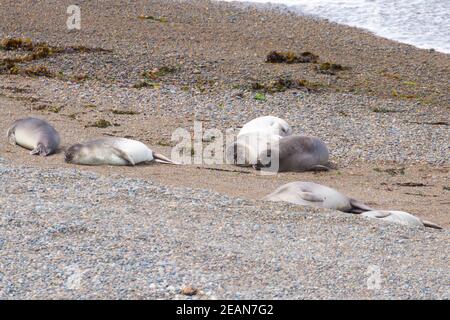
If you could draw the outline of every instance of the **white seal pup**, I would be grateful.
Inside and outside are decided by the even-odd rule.
[[[179,164],[162,155],[155,153],[142,142],[130,139],[123,138],[107,137],[89,141],[83,144],[76,144],[67,149],[65,153],[65,161],[69,163],[85,165],[114,165],[121,166],[126,165],[133,166],[139,163],[153,161],[170,164]]]
[[[403,225],[412,226],[422,227],[424,226],[439,229],[443,228],[431,222],[425,220],[421,220],[421,219],[409,213],[403,211],[381,210],[374,210],[372,211],[363,212],[361,215],[366,217],[378,219],[385,221],[393,222],[398,223]]]
[[[361,212],[373,210],[372,208],[354,199],[348,197],[334,189],[329,187],[312,182],[297,181],[285,184],[276,189],[275,191],[263,198],[263,200],[276,201],[282,201],[294,204],[326,208],[337,210],[350,213],[361,213]]]
[[[27,149],[31,150],[30,155],[38,155],[47,156],[56,152],[60,143],[60,137],[55,128],[46,121],[38,118],[29,117],[27,118],[21,119],[14,122],[7,132],[7,136],[10,144],[15,145],[19,145]]]
[[[283,172],[292,171],[296,172],[311,171],[325,171],[329,170],[328,164],[329,160],[329,151],[325,143],[321,140],[319,138],[299,135],[292,135],[290,136],[282,137],[279,141],[278,145],[275,144],[275,149],[270,150],[270,163],[259,163],[257,167],[260,168],[266,167],[265,170]],[[265,153],[259,157],[263,158],[267,151],[262,151]]]
[[[246,123],[241,129],[238,134],[238,137],[248,134],[258,132],[265,134],[271,134],[279,136],[288,136],[292,134],[292,129],[288,123],[284,120],[280,118],[273,116],[263,116],[254,119]]]

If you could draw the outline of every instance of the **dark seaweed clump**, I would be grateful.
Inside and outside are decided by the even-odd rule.
[[[145,15],[141,15],[137,18],[144,20],[149,20],[163,23],[167,23],[168,21],[168,19],[166,17],[160,16]]]
[[[0,43],[0,49],[5,50],[18,50],[20,49],[30,51],[33,49],[33,44],[30,38],[4,38]]]
[[[272,51],[267,55],[266,62],[271,63],[285,63],[289,64],[298,63],[316,63],[318,60],[319,58],[320,57],[310,52],[302,52],[302,53],[298,55],[292,52],[286,52]]]
[[[279,92],[283,92],[289,89],[305,89],[309,91],[314,91],[324,86],[323,84],[309,81],[304,79],[293,79],[289,77],[280,77],[280,78],[270,81],[266,83],[255,82],[251,84],[252,90],[257,91],[261,91],[271,93]]]
[[[161,67],[152,69],[151,71],[143,72],[142,75],[145,79],[154,80],[156,80],[169,74],[176,72],[178,70],[174,67],[168,66],[163,66]]]
[[[32,39],[26,38],[5,38],[0,41],[0,50],[14,51],[19,52],[23,52],[25,53],[17,56],[0,59],[0,74],[7,74],[33,76],[38,76],[53,77],[57,74],[51,73],[44,65],[32,66],[23,66],[23,64],[37,60],[45,59],[52,55],[78,52],[82,53],[101,52],[111,52],[110,50],[99,48],[91,48],[83,46],[76,46],[60,47],[50,46],[46,43],[42,42],[33,43]],[[79,81],[85,80],[88,77],[81,75],[75,75],[72,80]],[[63,75],[62,71],[60,71],[58,76],[62,77]]]
[[[108,121],[104,119],[100,119],[89,125],[85,127],[89,127],[106,128],[112,126],[111,122]]]
[[[111,109],[111,111],[113,114],[120,115],[137,115],[141,113],[131,110],[123,110],[115,109]]]
[[[316,67],[316,71],[323,74],[334,75],[338,72],[347,69],[340,64],[332,63],[328,62],[324,62],[317,66]]]

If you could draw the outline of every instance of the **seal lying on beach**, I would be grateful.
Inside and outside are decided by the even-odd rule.
[[[354,199],[349,198],[336,190],[332,188],[312,182],[297,181],[285,184],[276,189],[275,191],[263,198],[263,200],[276,201],[282,201],[294,204],[318,207],[327,208],[350,213],[359,213],[373,210],[373,209],[362,203]]]
[[[102,138],[90,141],[83,144],[76,144],[67,149],[65,153],[65,161],[69,163],[85,165],[115,165],[119,166],[124,165],[128,165],[133,166],[139,163],[155,161],[157,162],[171,164],[177,164],[163,155],[155,153],[144,144],[139,141],[123,138],[117,138],[112,137],[108,138]]]
[[[362,215],[371,218],[380,219],[380,220],[393,222],[409,226],[422,226],[429,227],[437,229],[441,229],[443,228],[431,222],[423,220],[409,213],[401,211],[381,210],[375,210],[371,211],[363,212]]]
[[[277,146],[275,143],[275,148],[270,149],[270,155],[271,163],[263,163],[258,165],[258,168],[269,167],[265,170],[272,171],[284,172],[289,171],[299,172],[308,171],[325,171],[329,170],[328,164],[329,158],[329,152],[327,147],[323,141],[318,138],[298,135],[290,135],[292,136],[282,137],[279,141]],[[265,154],[261,154],[260,158],[263,158]],[[268,151],[262,151],[266,153]]]
[[[254,119],[246,123],[241,129],[238,134],[238,137],[251,133],[259,132],[265,134],[271,134],[279,136],[288,136],[292,134],[292,129],[288,123],[284,120],[280,118],[273,116],[263,116]]]
[[[15,121],[11,127],[7,130],[7,135],[9,142],[13,145],[19,145],[27,149],[32,150],[29,154],[34,155],[39,154],[37,155],[47,156],[56,152],[60,143],[60,137],[55,128],[46,121],[41,119],[29,117]]]
[[[278,146],[279,141],[282,137],[271,133],[255,132],[248,132],[250,133],[243,134],[237,137],[235,142],[227,147],[227,163],[232,163],[239,166],[256,166],[262,159],[266,159],[268,151]]]

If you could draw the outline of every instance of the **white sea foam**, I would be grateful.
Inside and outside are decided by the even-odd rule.
[[[244,2],[283,4],[300,13],[322,17],[338,23],[359,27],[369,30],[380,36],[419,47],[428,49],[432,48],[440,52],[450,53],[450,0],[272,0],[268,1],[260,0],[244,0]]]

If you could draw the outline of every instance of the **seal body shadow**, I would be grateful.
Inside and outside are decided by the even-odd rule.
[[[37,155],[47,156],[56,152],[60,143],[60,137],[55,128],[46,121],[41,119],[29,117],[15,121],[7,131],[7,135],[9,143],[14,145],[18,145],[31,150],[30,154]]]

